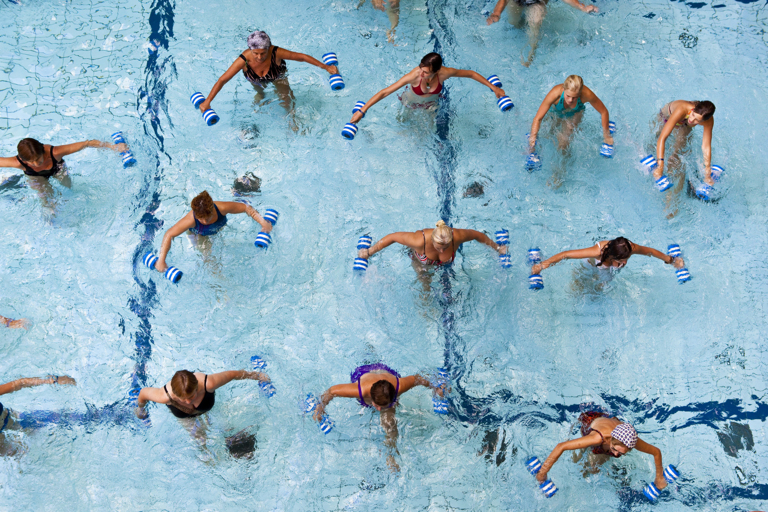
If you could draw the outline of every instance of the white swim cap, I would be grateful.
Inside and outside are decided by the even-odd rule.
[[[268,49],[271,45],[271,41],[269,36],[265,32],[261,31],[256,31],[247,36],[247,42],[249,49]]]

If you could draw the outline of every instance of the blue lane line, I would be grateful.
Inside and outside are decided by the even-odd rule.
[[[162,228],[163,222],[154,215],[160,205],[159,187],[162,177],[161,162],[159,156],[155,156],[154,170],[145,174],[141,188],[135,199],[136,209],[144,208],[144,213],[134,229],[144,228],[139,245],[135,248],[133,256],[133,278],[139,289],[139,294],[128,298],[128,307],[139,319],[139,327],[132,337],[135,344],[135,366],[131,380],[131,388],[145,387],[147,383],[146,366],[151,357],[153,341],[151,320],[152,310],[157,301],[157,291],[155,282],[151,277],[144,283],[142,276],[152,276],[141,264],[142,256],[151,249],[156,234]],[[174,3],[168,0],[155,0],[150,8],[149,23],[151,31],[150,40],[158,42],[159,51],[150,54],[145,68],[145,81],[139,92],[137,108],[144,123],[144,130],[147,137],[158,144],[158,154],[162,153],[170,162],[170,155],[165,153],[163,131],[160,116],[162,112],[167,112],[167,104],[165,94],[169,82],[176,74],[172,56],[163,52],[168,50],[169,42],[173,37],[174,13]],[[143,101],[146,107],[141,111]]]

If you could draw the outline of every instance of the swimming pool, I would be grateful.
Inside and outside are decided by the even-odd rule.
[[[766,241],[765,150],[759,142],[764,115],[766,9],[757,3],[598,2],[602,16],[588,16],[551,2],[536,60],[528,70],[518,64],[526,36],[504,22],[485,27],[482,2],[403,2],[397,47],[386,44],[387,16],[355,1],[300,2],[279,11],[262,2],[157,2],[1,4],[0,58],[6,71],[0,78],[0,154],[12,155],[17,141],[28,134],[55,143],[107,136],[121,128],[140,164],[124,171],[117,156],[91,150],[67,158],[74,184],[46,208],[31,188],[6,186],[0,193],[4,314],[33,320],[29,332],[3,330],[4,382],[21,376],[69,373],[79,381],[75,389],[36,388],[5,397],[3,404],[16,410],[95,411],[89,416],[19,438],[28,453],[0,460],[0,488],[10,509],[48,509],[66,501],[70,509],[329,510],[586,510],[598,507],[626,510],[752,510],[766,508],[765,353],[762,345],[767,273],[761,257]],[[714,206],[681,195],[675,218],[666,219],[663,199],[637,163],[653,140],[650,124],[661,105],[678,98],[713,100],[717,106],[712,161],[727,167],[726,193]],[[581,405],[593,402],[624,416],[683,473],[682,484],[653,506],[640,493],[652,473],[651,458],[634,454],[585,479],[565,455],[550,474],[561,491],[550,501],[542,497],[522,464],[530,453],[541,457],[569,435]],[[388,473],[377,418],[350,402],[336,401],[328,408],[337,428],[326,437],[299,410],[304,395],[346,380],[355,365],[380,359],[406,374],[446,365],[454,376],[449,417],[431,414],[429,393],[418,389],[400,399],[400,474]],[[250,382],[223,388],[210,418],[208,450],[202,450],[170,414],[155,406],[150,430],[129,421],[121,408],[132,382],[162,386],[179,367],[211,372],[244,367],[254,352],[266,358],[278,395],[267,401]],[[270,250],[256,251],[251,219],[232,218],[206,259],[180,236],[168,260],[186,273],[178,287],[141,267],[139,259],[188,208],[189,199],[205,188],[220,201],[230,197],[233,179],[249,171],[262,178],[261,193],[248,198],[256,208],[275,207],[281,214]],[[215,99],[220,124],[207,128],[188,101],[194,90],[205,93],[244,48],[245,35],[257,28],[267,30],[275,44],[314,55],[336,51],[347,88],[334,94],[319,69],[289,62],[299,130],[293,133],[273,93],[254,111],[251,86],[237,77]],[[525,134],[546,90],[577,72],[607,105],[619,128],[613,160],[600,159],[598,116],[588,109],[558,190],[547,185],[557,161],[551,139],[543,141],[544,168],[533,175],[523,170]],[[423,290],[406,255],[393,248],[375,257],[364,277],[350,272],[357,236],[431,227],[441,216],[457,227],[510,230],[515,266],[503,272],[492,253],[474,243],[465,246],[451,269],[437,271],[429,293]],[[436,49],[450,65],[499,75],[516,108],[502,115],[489,92],[469,81],[451,80],[434,129],[418,114],[399,119],[394,95],[369,112],[352,144],[338,136],[356,100],[365,100]],[[529,292],[523,254],[535,244],[547,255],[620,235],[656,248],[675,241],[683,247],[694,280],[679,287],[668,266],[636,258],[603,290],[572,291],[576,262],[565,262],[545,274],[545,290]],[[251,462],[229,458],[223,438],[246,427],[257,435],[257,452]],[[700,159],[700,129],[685,158],[691,173]],[[484,185],[483,197],[463,197],[474,181]],[[145,51],[150,38],[162,43],[156,55]]]

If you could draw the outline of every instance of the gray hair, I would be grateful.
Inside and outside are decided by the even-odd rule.
[[[254,50],[259,49],[268,49],[271,45],[271,41],[269,37],[265,32],[261,31],[256,31],[247,36],[247,43],[249,48]]]

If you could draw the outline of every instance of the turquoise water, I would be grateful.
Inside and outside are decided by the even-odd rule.
[[[0,192],[2,315],[31,319],[30,331],[2,330],[3,383],[22,376],[66,373],[78,379],[77,388],[33,388],[2,397],[14,411],[61,410],[79,414],[72,421],[15,437],[27,453],[0,461],[0,486],[8,508],[134,509],[262,510],[593,510],[754,510],[766,507],[766,358],[762,343],[767,273],[761,257],[766,243],[765,149],[760,142],[765,115],[765,8],[757,3],[599,2],[603,15],[590,17],[552,1],[536,60],[528,70],[518,63],[527,37],[504,21],[487,28],[482,13],[489,2],[403,2],[397,46],[386,44],[387,16],[357,2],[300,2],[279,8],[260,2],[1,4],[0,155],[13,155],[17,141],[27,135],[55,145],[123,131],[140,163],[124,171],[116,154],[91,150],[67,157],[73,188],[59,187],[47,206],[30,187],[5,185]],[[727,169],[722,200],[707,205],[680,193],[670,221],[664,200],[637,163],[654,141],[651,123],[662,104],[677,99],[711,99],[717,106],[712,159]],[[531,453],[542,457],[567,437],[581,407],[592,402],[624,416],[683,473],[682,482],[654,506],[639,492],[653,473],[652,458],[635,453],[584,479],[566,454],[549,474],[561,490],[551,501],[542,498],[522,463]],[[387,471],[378,418],[346,399],[328,406],[337,428],[324,437],[298,407],[305,395],[347,380],[355,365],[380,359],[407,375],[445,365],[453,375],[450,416],[432,415],[429,392],[418,388],[400,399],[399,474]],[[162,407],[151,408],[152,428],[131,421],[123,400],[132,382],[161,386],[181,367],[211,372],[244,367],[255,352],[265,357],[278,394],[267,401],[252,382],[238,382],[219,390],[204,451]],[[168,260],[186,273],[176,287],[141,266],[139,260],[187,210],[190,199],[206,188],[216,200],[229,200],[233,181],[247,171],[262,178],[261,192],[248,198],[259,211],[271,206],[282,213],[267,252],[252,247],[257,228],[246,216],[232,217],[206,258],[183,236],[176,240]],[[212,103],[222,121],[209,129],[188,102],[191,92],[207,91],[245,47],[245,37],[254,29],[266,29],[276,45],[316,56],[337,51],[347,88],[332,93],[324,71],[297,62],[287,64],[296,104],[294,133],[272,88],[256,107],[251,86],[237,76]],[[453,225],[487,231],[509,228],[514,267],[503,272],[492,252],[477,244],[465,245],[451,269],[437,271],[426,292],[403,251],[393,247],[376,256],[362,278],[350,272],[357,236],[431,227],[441,216]],[[600,159],[598,115],[589,109],[565,162],[557,159],[551,138],[542,138],[543,170],[529,175],[523,168],[525,134],[545,92],[574,72],[604,100],[618,126],[614,159]],[[436,121],[422,114],[402,113],[394,95],[371,109],[352,144],[338,136],[356,100],[366,100],[437,48],[448,65],[499,75],[516,108],[501,115],[490,92],[468,80],[450,80]],[[657,248],[679,242],[694,280],[679,287],[669,266],[639,256],[601,291],[576,262],[564,262],[546,272],[544,291],[528,291],[524,251],[536,244],[548,255],[620,235]],[[257,435],[257,452],[251,461],[230,458],[223,438],[245,428]],[[701,162],[699,129],[683,158],[690,177]],[[730,432],[746,432],[741,449],[728,454]],[[467,185],[483,183],[483,197],[463,197]],[[564,183],[555,190],[547,184],[560,165]],[[147,56],[149,38],[161,40],[159,53]]]

